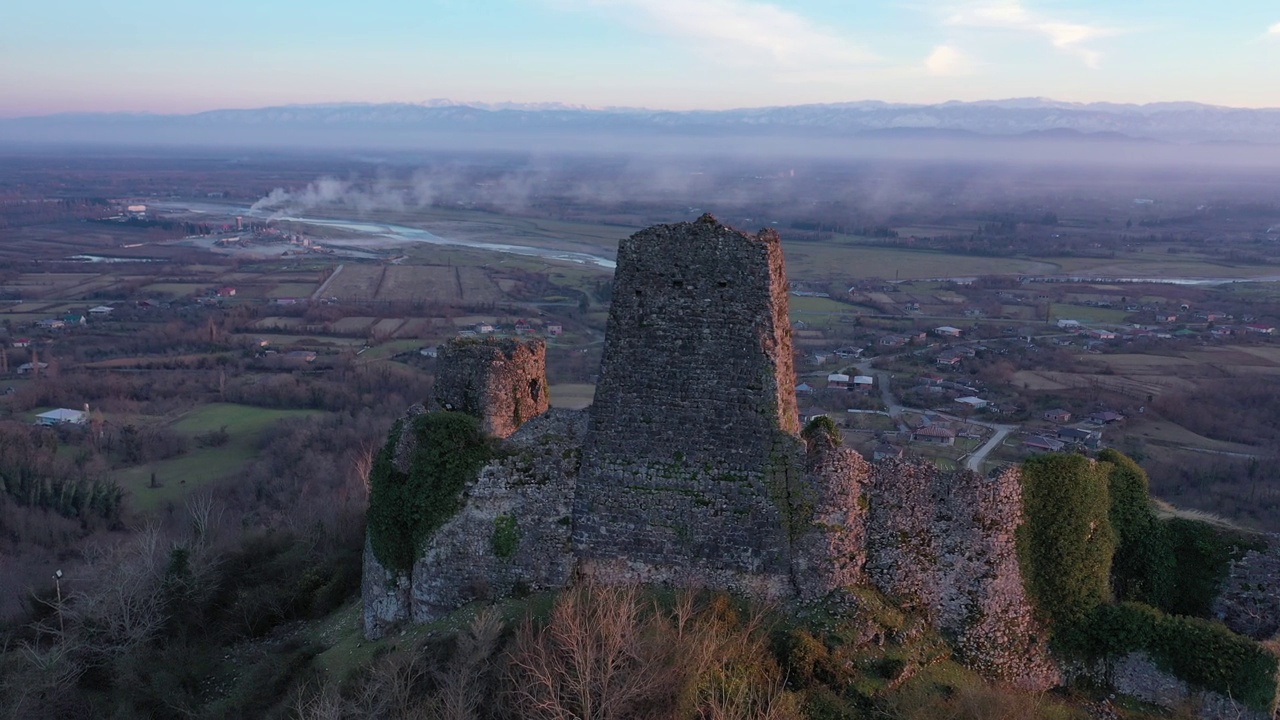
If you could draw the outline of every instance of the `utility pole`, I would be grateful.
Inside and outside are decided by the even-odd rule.
[[[57,603],[57,612],[59,621],[60,633],[65,638],[65,629],[63,617],[63,607],[62,598],[60,590],[60,580],[64,574],[59,568],[54,574]]]

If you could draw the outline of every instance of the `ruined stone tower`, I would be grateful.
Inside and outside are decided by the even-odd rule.
[[[546,375],[546,348],[543,340],[520,341],[509,339],[455,339],[441,346],[437,362],[437,375],[430,408],[463,412],[480,418],[484,432],[495,437],[506,438],[513,434],[524,422],[547,411],[549,404]]]
[[[750,235],[722,226],[708,215],[694,222],[652,227],[621,241],[600,377],[592,407],[575,507],[574,541],[584,571],[607,581],[665,581],[694,576],[714,586],[761,590],[770,596],[789,593],[788,495],[798,473],[799,445],[786,280],[779,237],[772,230]]]

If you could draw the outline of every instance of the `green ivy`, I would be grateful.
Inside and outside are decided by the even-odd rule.
[[[493,533],[491,539],[491,547],[495,556],[502,559],[509,559],[516,554],[521,536],[516,517],[508,514],[498,516],[495,520]]]
[[[1022,469],[1025,522],[1017,531],[1018,554],[1028,592],[1041,616],[1052,626],[1069,625],[1082,620],[1096,607],[1110,599],[1110,575],[1116,537],[1109,519],[1108,472],[1111,466],[1074,454],[1043,454],[1027,460]]]
[[[1231,697],[1251,707],[1262,710],[1270,709],[1276,697],[1277,658],[1258,643],[1233,633],[1220,623],[1197,618],[1167,615],[1152,607],[1137,603],[1123,603],[1115,605],[1103,605],[1094,609],[1087,621],[1061,636],[1061,640],[1075,652],[1087,656],[1116,658],[1135,651],[1146,652],[1160,668],[1191,684]]]
[[[490,443],[482,434],[479,421],[468,415],[455,412],[432,412],[414,417],[409,428],[404,428],[403,421],[395,423],[387,442],[377,456],[370,473],[370,497],[368,515],[369,538],[375,556],[388,569],[407,572],[420,555],[426,540],[463,506],[461,492],[493,454]],[[401,432],[413,432],[416,445],[409,473],[403,473],[394,468],[394,454]]]
[[[1169,534],[1165,525],[1156,518],[1151,508],[1148,479],[1144,470],[1130,458],[1112,448],[1099,453],[1099,459],[1110,464],[1109,481],[1110,507],[1109,518],[1118,538],[1112,571],[1113,589],[1118,600],[1129,600],[1162,606],[1161,598],[1167,597],[1173,585],[1175,557],[1170,550]]]

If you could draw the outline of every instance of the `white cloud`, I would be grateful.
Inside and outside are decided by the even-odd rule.
[[[945,44],[937,46],[925,60],[924,65],[929,74],[937,76],[956,76],[972,74],[974,70],[974,64],[971,58],[954,45]]]
[[[1267,35],[1271,37],[1280,37],[1280,22],[1279,22],[1269,27]]]
[[[1058,49],[1076,55],[1089,67],[1098,68],[1101,61],[1101,53],[1086,45],[1091,41],[1118,33],[1115,29],[1099,26],[1064,21],[1039,15],[1026,9],[1020,0],[991,0],[957,10],[946,19],[947,24],[954,26],[1003,29],[1028,33],[1039,36]]]
[[[873,53],[821,28],[807,18],[777,5],[745,0],[585,0],[590,6],[619,10],[652,31],[704,44],[701,49],[730,65],[770,65],[783,69],[815,66],[844,67],[875,63],[879,60]]]

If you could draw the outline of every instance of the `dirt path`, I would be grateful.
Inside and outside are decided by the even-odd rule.
[[[338,264],[330,275],[310,297],[313,302],[323,297],[324,292],[337,276],[341,273],[345,266],[344,264]]]

